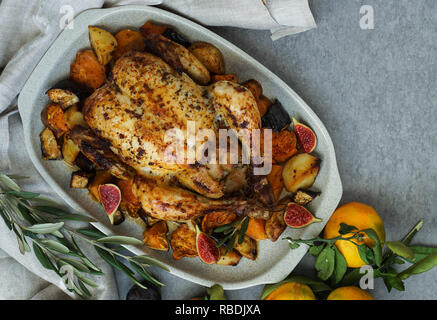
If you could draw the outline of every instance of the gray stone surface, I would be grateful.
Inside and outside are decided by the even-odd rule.
[[[268,32],[243,30],[230,28],[213,28],[215,32],[237,45],[262,63],[290,85],[313,109],[326,125],[334,143],[344,187],[343,203],[351,201],[360,201],[375,207],[385,222],[388,240],[398,240],[421,218],[425,218],[425,226],[415,239],[415,243],[437,245],[437,86],[437,0],[362,0],[310,0],[310,4],[319,28],[272,42]],[[378,299],[437,299],[437,268],[425,274],[415,276],[406,281],[406,291],[388,293],[381,281],[375,281],[375,288],[371,293]],[[159,271],[155,273],[168,285],[162,290],[163,298],[170,299],[190,298],[203,292],[203,288]],[[365,4],[373,5],[375,17],[375,30],[361,30],[359,25],[360,7]],[[257,299],[263,288],[260,286],[226,293],[233,299]],[[294,272],[302,274],[311,274],[313,259],[306,257]],[[130,285],[129,280],[119,274],[120,294],[123,299]]]

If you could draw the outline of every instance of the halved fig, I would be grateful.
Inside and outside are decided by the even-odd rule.
[[[98,190],[101,204],[102,204],[110,220],[111,224],[117,224],[121,223],[120,218],[121,213],[118,210],[121,200],[121,191],[116,185],[112,184],[103,184],[98,187]]]
[[[196,225],[196,245],[197,251],[199,256],[202,261],[208,264],[212,264],[217,262],[220,258],[220,251],[216,244],[214,240],[204,233],[200,231],[200,230]]]
[[[302,148],[305,153],[311,153],[316,148],[317,142],[317,138],[315,134],[311,128],[299,122],[294,118],[293,117],[294,130]]]
[[[292,228],[303,228],[313,223],[317,222],[321,222],[322,220],[315,217],[311,214],[311,212],[302,206],[295,203],[289,203],[285,209],[284,216],[284,220],[287,225]]]

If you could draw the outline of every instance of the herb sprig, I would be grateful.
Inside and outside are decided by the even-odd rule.
[[[382,278],[389,292],[393,289],[404,291],[405,287],[403,281],[413,275],[425,272],[436,266],[437,266],[437,248],[422,246],[409,246],[410,243],[414,236],[423,226],[423,220],[420,220],[412,230],[400,241],[391,241],[382,243],[373,229],[358,230],[355,226],[351,226],[343,223],[340,223],[339,236],[329,239],[318,237],[306,240],[301,239],[297,240],[286,238],[289,242],[290,249],[296,249],[302,244],[308,245],[310,254],[316,257],[315,268],[318,272],[317,277],[324,281],[330,281],[331,286],[340,286],[357,284],[363,275],[359,268],[348,270],[346,259],[336,247],[335,242],[339,240],[348,241],[356,245],[361,259],[368,265],[373,266],[375,278]],[[404,264],[409,261],[412,265],[402,271],[398,272],[394,265]],[[365,238],[369,238],[373,240],[373,246],[371,247],[362,242]],[[386,248],[383,254],[384,245]]]
[[[79,239],[93,246],[101,258],[109,264],[125,273],[134,283],[143,288],[146,287],[136,278],[142,278],[153,285],[160,286],[164,285],[145,269],[152,265],[169,271],[162,263],[146,255],[128,256],[119,252],[120,245],[142,245],[142,241],[132,237],[118,236],[106,236],[90,225],[86,228],[78,229],[71,228],[64,223],[69,221],[96,222],[95,220],[87,216],[79,214],[72,214],[53,205],[53,202],[37,193],[23,191],[13,179],[22,179],[23,177],[0,174],[0,215],[9,229],[15,233],[19,249],[22,254],[33,251],[36,257],[44,268],[54,271],[64,282],[68,290],[83,298],[91,295],[90,288],[97,288],[97,283],[91,279],[90,275],[97,276],[105,274],[83,252],[75,240]],[[120,261],[120,258],[128,262],[130,267]],[[106,245],[114,245],[110,248]]]
[[[234,248],[236,240],[238,244],[242,244],[244,241],[245,234],[247,230],[249,222],[249,219],[246,215],[243,219],[236,220],[231,223],[224,225],[218,227],[214,229],[214,233],[223,233],[224,237],[215,244],[219,247],[224,246],[225,244],[226,248],[225,255]]]

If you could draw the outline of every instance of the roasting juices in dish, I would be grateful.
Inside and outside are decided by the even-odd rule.
[[[225,73],[225,58],[214,45],[204,42],[191,43],[170,27],[148,22],[137,31],[125,29],[114,35],[99,27],[89,27],[91,49],[79,52],[71,66],[69,79],[60,82],[47,92],[50,102],[41,114],[45,128],[41,134],[42,157],[47,160],[63,160],[72,171],[70,188],[87,189],[91,197],[102,204],[112,225],[118,225],[129,217],[144,224],[144,244],[153,249],[167,251],[172,249],[173,258],[198,257],[207,264],[237,265],[242,257],[253,260],[257,258],[257,242],[265,240],[276,241],[287,227],[302,228],[319,221],[304,207],[320,193],[309,190],[317,177],[321,160],[312,154],[318,141],[311,128],[290,117],[278,100],[272,101],[265,96],[259,82],[253,79],[239,84],[237,74]]]

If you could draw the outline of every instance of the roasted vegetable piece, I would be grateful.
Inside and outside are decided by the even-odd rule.
[[[89,26],[89,36],[91,45],[97,57],[99,63],[103,66],[107,64],[112,60],[114,52],[117,47],[117,41],[115,37],[109,32],[101,28]]]
[[[288,191],[292,192],[296,192],[300,189],[306,189],[312,186],[318,174],[320,166],[320,160],[309,154],[304,153],[293,156],[291,159],[289,159],[285,165],[282,173],[285,186]]]
[[[106,79],[106,75],[104,65],[100,64],[95,55],[90,49],[85,51],[79,52],[76,56],[76,60],[71,64],[70,71],[70,78],[71,80],[84,85],[94,90],[98,88],[103,85]]]
[[[240,262],[242,255],[237,251],[233,249],[228,252],[225,255],[226,249],[223,245],[221,248],[220,246],[220,257],[218,261],[216,263],[217,265],[232,266],[236,266]]]
[[[70,130],[74,128],[76,126],[81,126],[88,129],[88,125],[85,121],[82,113],[79,109],[77,105],[75,105],[70,107],[64,112],[65,120],[67,125]]]
[[[74,164],[82,170],[86,172],[93,172],[95,169],[95,167],[93,163],[80,152],[76,158]]]
[[[67,165],[71,167],[75,166],[75,161],[80,152],[80,150],[78,146],[74,143],[69,134],[68,132],[63,138],[62,149],[63,158]]]
[[[223,56],[219,49],[213,45],[209,43],[205,42],[195,42],[188,48],[196,57],[200,62],[204,64],[207,69],[211,72],[215,74],[225,74],[225,64]]]
[[[65,109],[75,104],[79,103],[79,97],[71,91],[63,89],[49,89],[51,90],[47,91],[47,95],[48,95],[50,100],[55,103],[60,105],[63,109]]]
[[[43,158],[45,160],[57,160],[62,159],[61,149],[57,142],[56,138],[52,130],[48,128],[45,128],[41,133],[40,135],[41,147]]]
[[[294,202],[300,205],[306,205],[312,201],[314,200],[314,198],[321,194],[320,193],[320,192],[298,190],[294,196],[293,197],[293,202]]]
[[[180,72],[184,71],[195,81],[202,85],[207,85],[210,81],[210,74],[208,70],[191,52],[181,45],[168,39],[161,35],[157,34],[149,34],[146,38],[146,43],[151,52],[161,58],[177,71]]]
[[[133,183],[133,177],[125,180],[117,179],[115,183],[121,191],[122,196],[122,200],[120,206],[121,210],[127,212],[131,216],[135,218],[137,217],[136,213],[138,212],[141,207],[141,205],[137,197],[133,193],[132,189]]]
[[[51,129],[57,138],[59,138],[68,131],[68,127],[65,118],[64,112],[59,104],[49,103],[43,110],[41,114],[41,120],[43,124]]]
[[[278,100],[275,101],[270,107],[267,112],[262,118],[262,127],[265,128],[271,129],[276,132],[280,132],[285,128],[289,127],[291,123],[291,119],[289,114]]]
[[[77,171],[72,173],[70,184],[70,187],[76,189],[83,189],[88,187],[89,182],[93,175],[92,173],[81,171]]]
[[[253,79],[251,79],[243,83],[243,87],[244,86],[249,89],[255,98],[257,103],[258,108],[261,116],[262,117],[266,114],[272,103],[268,98],[263,95],[263,89],[259,82]]]
[[[193,229],[192,231],[187,224],[181,224],[171,235],[171,246],[173,250],[173,257],[176,261],[184,257],[197,257],[196,238],[196,233]]]
[[[246,235],[244,237],[244,241],[240,244],[236,243],[234,247],[234,249],[238,252],[243,256],[251,260],[255,260],[257,256],[257,242]]]
[[[246,235],[255,240],[263,240],[267,238],[267,235],[265,229],[266,220],[253,218],[249,218],[249,222],[248,227],[246,233]]]
[[[115,35],[118,45],[116,50],[114,54],[114,59],[118,59],[124,54],[130,51],[136,50],[137,51],[144,51],[145,47],[145,40],[143,36],[142,36],[140,32],[126,29],[119,32]]]
[[[281,162],[285,161],[298,152],[296,145],[297,140],[295,134],[286,129],[279,132],[272,132],[272,157],[274,162]]]
[[[185,47],[186,48],[188,48],[191,44],[188,40],[179,33],[173,29],[167,27],[162,34],[165,37]]]
[[[211,83],[214,83],[220,81],[229,81],[237,83],[238,82],[237,75],[233,73],[231,74],[219,74],[213,75],[211,79]]]
[[[156,250],[168,251],[169,246],[166,235],[168,231],[166,221],[160,221],[149,228],[143,233],[144,239],[144,243],[149,247]]]
[[[210,233],[217,227],[231,223],[238,217],[235,213],[225,212],[211,212],[213,213],[206,214],[203,218],[201,226],[202,227],[202,231],[206,233]]]
[[[271,216],[266,222],[265,228],[267,236],[272,242],[275,242],[283,232],[286,228],[286,225],[283,217],[284,215],[283,210],[278,210],[274,212],[273,212]]]
[[[272,169],[270,173],[270,174],[267,175],[267,179],[272,188],[274,194],[275,200],[278,200],[284,187],[284,185],[282,175],[283,166],[281,165],[272,165]]]
[[[163,34],[165,30],[166,32],[167,26],[163,25],[155,24],[151,21],[147,21],[140,29],[140,31],[144,37],[150,34]]]
[[[87,87],[83,85],[73,81],[66,79],[62,80],[55,84],[51,89],[56,89],[65,90],[71,92],[76,95],[79,99],[81,104],[91,93],[91,90]]]
[[[105,171],[97,171],[95,176],[92,180],[89,186],[88,185],[89,192],[94,200],[100,202],[100,197],[99,192],[98,190],[100,185],[106,184],[111,182],[113,181],[113,177],[109,172]]]

